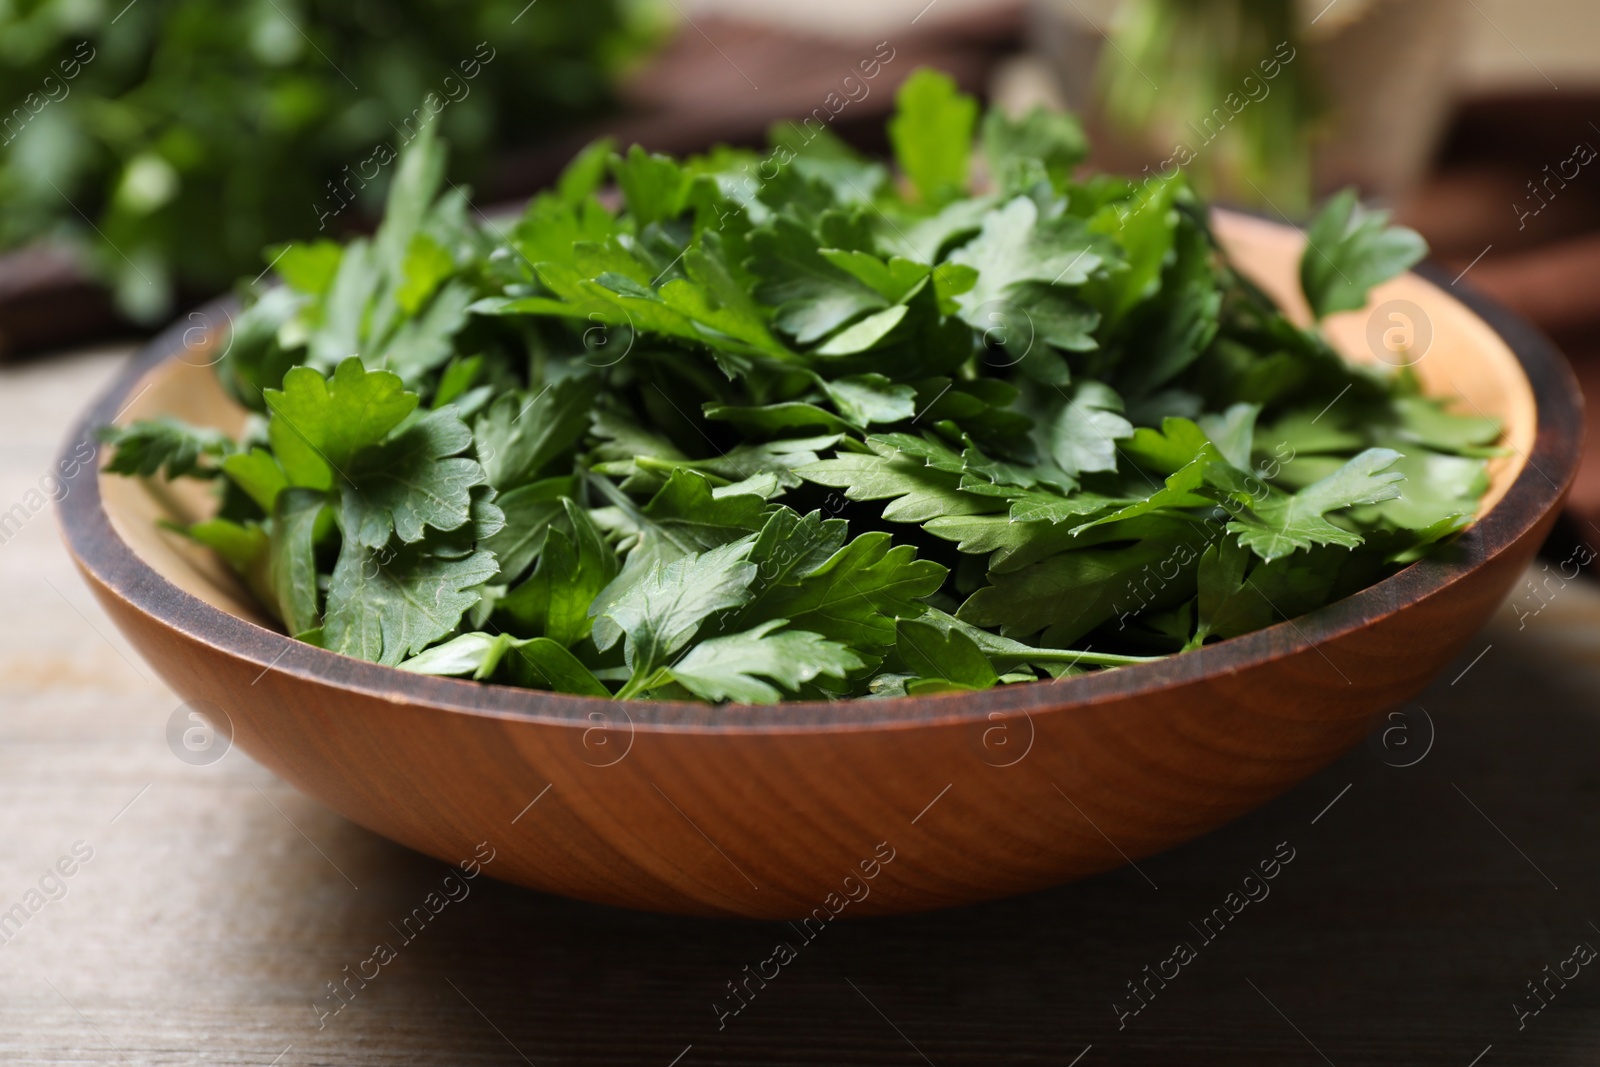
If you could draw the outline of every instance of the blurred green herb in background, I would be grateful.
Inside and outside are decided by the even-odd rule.
[[[1273,205],[1294,216],[1309,210],[1312,185],[1310,136],[1321,110],[1297,25],[1299,6],[1295,0],[1124,0],[1112,30],[1111,47],[1103,51],[1098,76],[1107,117],[1125,130],[1149,133],[1169,155],[1159,166],[1167,177],[1184,168],[1203,195],[1259,206]]]
[[[0,0],[0,249],[49,238],[79,246],[92,269],[112,286],[123,312],[150,321],[170,311],[177,288],[211,293],[261,269],[264,244],[342,230],[378,213],[393,167],[382,164],[426,123],[438,123],[454,145],[451,180],[482,180],[496,156],[605,110],[616,73],[662,34],[660,9],[641,0],[484,0],[450,3],[439,0],[110,0]]]

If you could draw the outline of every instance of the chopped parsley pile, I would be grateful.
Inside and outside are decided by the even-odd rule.
[[[1186,182],[1075,175],[1087,149],[1079,126],[1065,114],[985,115],[943,75],[921,70],[904,85],[889,130],[894,167],[857,155],[814,123],[781,125],[768,153],[724,149],[686,160],[596,144],[517,219],[487,220],[452,186],[441,193],[444,147],[424,136],[402,160],[382,227],[371,240],[290,245],[276,260],[282,284],[251,297],[215,367],[226,390],[255,413],[240,440],[164,418],[109,430],[116,473],[211,479],[221,502],[216,516],[181,531],[223,555],[290,635],[334,651],[405,669],[599,697],[763,702],[963,691],[1126,665],[1255,630],[1347,596],[1420,557],[1471,521],[1501,428],[1492,420],[1449,413],[1406,369],[1345,364],[1319,332],[1298,327],[1225,261]],[[1363,306],[1369,288],[1416,263],[1424,243],[1340,194],[1313,223],[1300,281],[1317,318]]]

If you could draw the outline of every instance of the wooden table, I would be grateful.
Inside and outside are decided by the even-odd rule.
[[[791,931],[781,924],[686,920],[607,910],[479,879],[406,944],[393,928],[441,884],[446,868],[358,828],[285,786],[237,750],[204,767],[176,759],[165,738],[177,701],[111,629],[66,561],[47,505],[0,547],[0,940],[14,904],[28,917],[0,949],[0,1062],[13,1063],[256,1064],[602,1064],[697,1067],[703,1064],[1221,1064],[1547,1065],[1600,1063],[1600,967],[1568,963],[1577,944],[1600,939],[1600,589],[1579,582],[1507,610],[1418,702],[1423,707],[1271,805],[1200,841],[1078,885],[959,911],[831,926],[720,1031],[712,1003]],[[106,350],[0,371],[0,513],[38,486],[70,417],[107,378],[124,352]],[[1209,942],[1197,929],[1283,841],[1295,858]],[[313,1009],[383,941],[397,956],[335,1016]],[[1575,971],[1538,1014],[1526,984],[1547,974]],[[1165,985],[1151,978],[1181,941],[1195,954]],[[42,882],[58,899],[27,910]]]

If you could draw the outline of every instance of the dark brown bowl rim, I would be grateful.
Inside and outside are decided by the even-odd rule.
[[[98,467],[77,469],[58,508],[65,540],[81,566],[112,593],[161,624],[256,666],[363,696],[456,713],[551,725],[591,727],[598,722],[649,732],[728,734],[901,729],[972,722],[1102,704],[1227,675],[1318,646],[1443,590],[1520,540],[1558,504],[1575,475],[1582,439],[1582,396],[1564,357],[1532,325],[1479,294],[1456,288],[1442,269],[1429,263],[1416,271],[1483,319],[1511,348],[1532,388],[1538,412],[1535,445],[1506,495],[1455,541],[1450,552],[1425,559],[1349,597],[1265,629],[1151,663],[1047,682],[1002,686],[982,692],[842,701],[716,706],[684,701],[613,701],[414,674],[303,644],[215,607],[177,587],[137,556],[112,526],[101,501]],[[189,324],[181,319],[142,349],[85,412],[63,446],[62,459],[127,406],[131,390],[155,367],[182,352]]]

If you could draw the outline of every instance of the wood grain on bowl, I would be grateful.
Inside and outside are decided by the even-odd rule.
[[[199,515],[204,494],[82,473],[61,507],[69,547],[110,616],[180,695],[225,709],[243,748],[290,782],[364,826],[445,861],[459,861],[485,840],[498,851],[491,873],[524,885],[599,902],[673,912],[801,919],[905,912],[1004,896],[1114,868],[1206,832],[1272,797],[1333,759],[1367,732],[1372,716],[1416,694],[1463,646],[1503,598],[1546,534],[1576,467],[1582,403],[1561,356],[1518,320],[1414,274],[1380,288],[1373,301],[1404,300],[1426,317],[1434,339],[1415,369],[1429,389],[1504,420],[1511,454],[1496,463],[1481,519],[1445,550],[1349,598],[1299,618],[1154,664],[972,694],[763,707],[596,700],[412,675],[293,642],[264,625],[224,568],[153,524],[159,514]],[[124,420],[164,411],[228,427],[240,418],[175,333],[157,341],[88,413],[78,434],[122,411]],[[1301,237],[1288,227],[1222,214],[1217,227],[1243,270],[1291,305]],[[1369,358],[1366,313],[1353,313],[1335,329],[1351,358]]]

